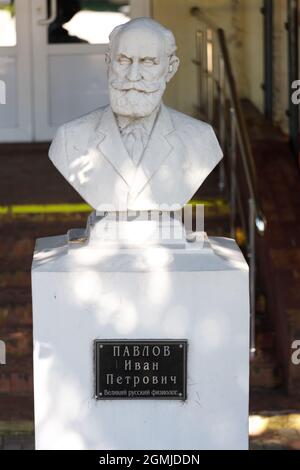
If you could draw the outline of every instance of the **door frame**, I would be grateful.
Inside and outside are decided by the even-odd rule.
[[[36,46],[40,40],[46,41],[46,28],[40,28],[39,34],[37,34],[37,28],[32,23],[37,20],[33,10],[43,3],[40,15],[42,19],[45,15],[45,10],[46,0],[15,0],[16,14],[16,26],[17,42],[16,46],[6,47],[0,47],[0,57],[14,58],[16,61],[16,92],[15,96],[17,113],[17,126],[9,128],[0,128],[0,143],[13,142],[27,142],[48,140],[52,138],[51,132],[45,132],[45,125],[47,117],[48,107],[47,103],[48,97],[48,80],[47,76],[43,78],[43,71],[47,70],[47,54],[39,55],[37,61]],[[131,0],[133,13],[132,17],[147,16],[151,16],[151,0]],[[81,44],[81,53],[85,53],[94,49],[100,54],[106,50],[106,45],[87,45]],[[63,54],[60,45],[50,45],[54,54]],[[78,53],[78,49],[75,44],[68,44],[68,53]],[[0,106],[6,106],[6,104],[0,104]]]
[[[33,136],[32,89],[31,75],[32,65],[31,42],[31,36],[30,27],[31,21],[30,0],[15,0],[16,16],[16,26],[17,42],[16,46],[6,47],[0,47],[0,57],[14,58],[16,62],[16,95],[15,95],[17,114],[17,123],[16,127],[4,128],[0,128],[0,142],[22,142],[31,141]],[[6,106],[6,104],[1,104],[1,106]]]
[[[104,55],[107,49],[107,44],[48,44],[47,33],[47,26],[42,26],[38,25],[38,20],[46,17],[47,14],[46,7],[47,0],[31,0],[32,9],[31,18],[33,57],[33,84],[34,96],[33,101],[34,131],[33,140],[38,141],[47,141],[51,140],[57,127],[51,127],[49,123],[49,111],[50,107],[49,98],[49,74],[47,73],[48,67],[48,57],[62,55],[81,55],[94,54]],[[131,0],[132,17],[146,16],[150,16],[151,10],[151,0]]]

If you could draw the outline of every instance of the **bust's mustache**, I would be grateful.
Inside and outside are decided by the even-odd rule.
[[[162,86],[161,82],[155,82],[147,83],[142,80],[134,83],[130,82],[126,80],[115,79],[111,79],[113,80],[110,80],[110,85],[115,89],[119,91],[127,92],[133,90],[138,92],[147,93],[154,93],[158,92],[161,88]]]

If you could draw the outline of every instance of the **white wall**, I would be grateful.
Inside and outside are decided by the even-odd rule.
[[[181,66],[177,76],[169,86],[166,95],[166,103],[186,113],[194,114],[197,101],[197,86],[196,67],[192,64],[192,60],[195,56],[195,34],[199,26],[198,20],[190,15],[190,7],[197,6],[202,8],[209,19],[219,26],[224,28],[228,42],[234,71],[240,95],[251,99],[259,109],[263,111],[263,93],[261,87],[263,80],[263,18],[260,12],[261,0],[153,0],[153,17],[171,29],[175,34],[178,44],[178,54],[181,60]]]

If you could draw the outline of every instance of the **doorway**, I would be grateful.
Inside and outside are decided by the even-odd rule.
[[[108,103],[105,58],[109,32],[116,26],[138,16],[150,16],[150,0],[0,0],[0,79],[5,85],[6,95],[5,104],[0,105],[0,142],[35,141],[47,141],[51,140],[58,126]]]

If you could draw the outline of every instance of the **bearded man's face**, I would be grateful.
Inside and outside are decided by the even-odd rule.
[[[108,72],[109,89],[110,101],[113,112],[119,115],[136,118],[148,116],[160,105],[162,97],[166,87],[166,79],[169,69],[169,58],[166,52],[166,45],[163,36],[154,31],[137,29],[121,32],[115,40],[111,51]]]

